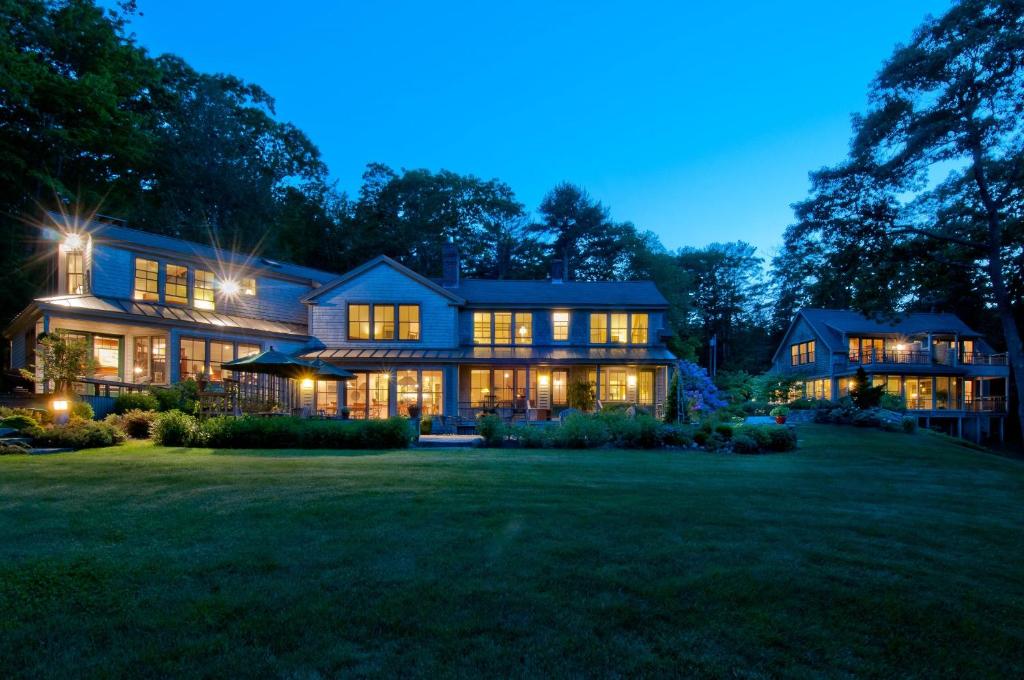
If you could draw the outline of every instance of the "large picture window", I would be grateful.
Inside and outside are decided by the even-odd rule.
[[[158,302],[160,298],[159,293],[159,265],[157,261],[141,258],[135,258],[135,273],[133,297],[135,300],[144,301]]]
[[[173,264],[166,264],[165,302],[183,304],[188,304],[188,269],[186,266]]]
[[[189,378],[197,379],[205,376],[206,344],[204,340],[192,338],[181,338],[179,350],[179,379],[184,380]]]
[[[222,368],[222,364],[234,360],[234,346],[232,342],[210,341],[210,379],[213,381],[221,381],[226,377],[230,377],[224,373],[230,373],[230,371],[225,372]]]
[[[109,380],[120,380],[120,355],[121,339],[117,337],[95,335],[93,341],[94,377]]]
[[[610,368],[602,372],[602,391],[601,398],[610,402],[617,402],[626,401],[627,397],[627,370],[623,368]]]
[[[649,314],[641,312],[628,313],[624,312],[596,312],[590,314],[590,344],[648,344],[649,338]]]
[[[388,372],[355,372],[356,378],[346,382],[346,405],[350,412],[350,417],[357,419],[383,419],[389,416],[389,388],[391,376]]]
[[[338,390],[336,381],[330,381],[316,380],[316,386],[315,405],[318,412],[323,412],[324,415],[333,416],[337,414],[338,406]]]
[[[142,383],[163,384],[167,382],[166,369],[167,339],[162,336],[143,336],[134,338],[134,356],[133,379],[135,383]]]
[[[518,344],[523,345],[532,344],[533,333],[532,312],[514,312],[497,311],[495,312],[474,312],[473,318],[474,328],[474,344],[483,344],[506,345]]]

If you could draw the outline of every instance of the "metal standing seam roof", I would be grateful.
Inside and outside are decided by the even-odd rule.
[[[826,341],[830,340],[841,349],[845,349],[842,340],[843,333],[869,333],[915,335],[927,333],[952,333],[967,337],[981,337],[981,335],[969,327],[955,314],[947,313],[909,313],[895,319],[873,318],[852,310],[806,309],[799,312],[807,321]]]
[[[328,348],[302,353],[300,357],[307,360],[322,359],[341,364],[348,362],[421,362],[428,361],[465,363],[480,362],[550,362],[573,363],[613,362],[632,363],[666,363],[676,361],[676,357],[666,348],[628,348],[504,347],[461,347],[450,349],[422,349]]]
[[[122,316],[135,323],[156,320],[197,324],[217,329],[226,329],[309,337],[306,325],[243,317],[183,307],[175,307],[153,303],[90,295],[75,295],[36,299],[33,304],[41,310],[59,313],[65,311],[84,312],[100,316]]]

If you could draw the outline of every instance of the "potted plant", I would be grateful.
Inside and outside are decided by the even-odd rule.
[[[790,410],[787,406],[781,405],[773,408],[769,413],[769,415],[775,418],[775,422],[780,425],[785,423]]]
[[[350,410],[347,406],[342,406],[338,412],[342,420],[349,420]]]

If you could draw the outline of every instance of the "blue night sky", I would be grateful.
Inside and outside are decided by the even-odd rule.
[[[133,18],[130,28],[152,53],[178,53],[200,71],[231,73],[262,86],[276,98],[278,116],[302,128],[320,148],[338,187],[355,196],[365,164],[376,160],[397,168],[444,169],[506,181],[530,210],[560,180],[578,183],[611,208],[613,217],[656,232],[668,248],[737,239],[749,240],[767,256],[780,244],[782,230],[791,220],[790,204],[806,195],[808,171],[842,159],[849,135],[849,114],[865,108],[867,85],[897,42],[906,41],[925,15],[945,12],[949,0],[633,3],[265,2],[261,0],[138,0],[143,16]]]

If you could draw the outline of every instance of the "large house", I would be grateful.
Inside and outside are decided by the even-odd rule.
[[[912,313],[895,320],[874,319],[850,310],[804,309],[796,315],[773,357],[773,370],[780,374],[797,377],[800,393],[809,398],[835,400],[848,395],[858,368],[864,368],[873,385],[883,386],[886,392],[904,398],[907,409],[925,426],[940,427],[951,433],[977,440],[1004,436],[1009,371],[1006,354],[996,354],[981,335],[971,329],[955,315],[946,313]]]
[[[511,409],[530,419],[549,419],[568,403],[569,386],[578,381],[591,381],[601,403],[629,402],[659,411],[666,396],[669,368],[676,360],[665,344],[666,300],[651,282],[578,282],[564,279],[561,262],[554,262],[550,279],[520,281],[461,278],[457,247],[448,245],[442,255],[443,277],[433,281],[383,255],[340,275],[135,230],[111,221],[93,221],[73,227],[56,226],[43,230],[53,271],[49,293],[34,300],[7,328],[12,369],[33,366],[36,338],[55,329],[78,334],[88,343],[96,369],[78,385],[82,394],[108,394],[142,385],[165,385],[200,376],[215,382],[230,376],[221,367],[225,362],[271,348],[307,359],[321,359],[354,372],[357,378],[347,382],[303,381],[302,400],[329,415],[346,406],[352,418],[379,418],[406,413],[414,403],[424,415],[460,415],[469,419],[482,409]],[[40,379],[36,390],[47,389]]]

